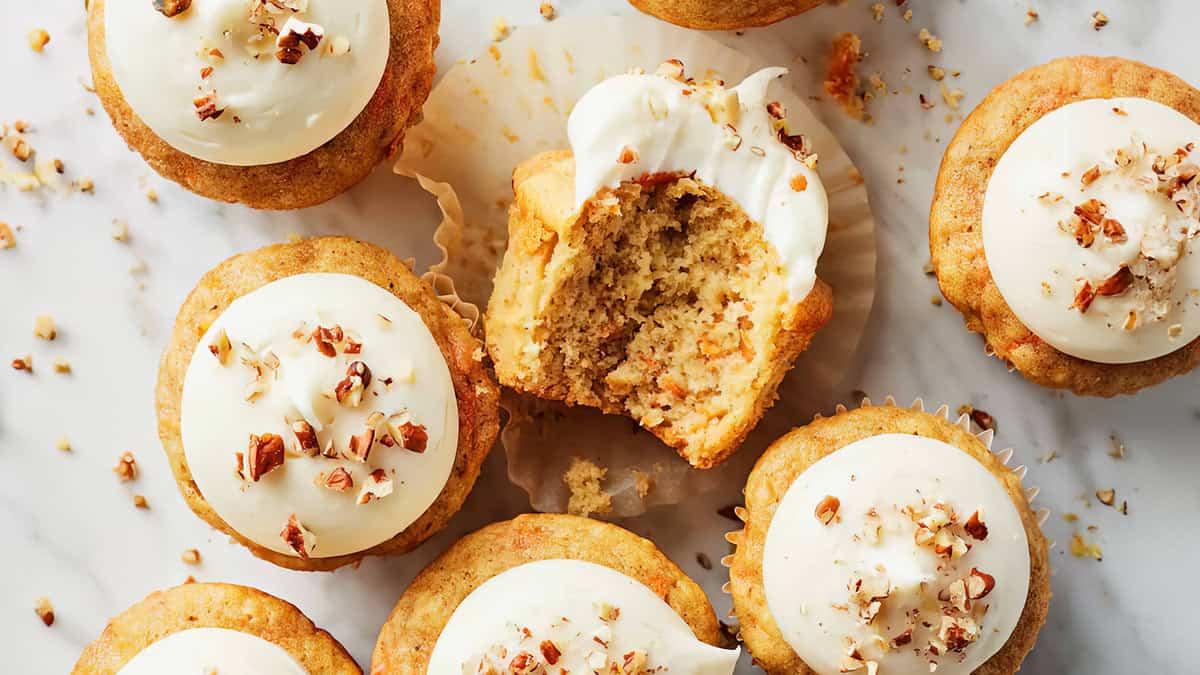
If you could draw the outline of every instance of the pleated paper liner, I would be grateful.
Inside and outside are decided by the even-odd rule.
[[[639,16],[557,20],[541,26],[522,28],[472,61],[456,65],[443,76],[426,103],[423,122],[409,131],[396,172],[414,178],[439,202],[444,218],[434,237],[445,258],[431,268],[444,289],[481,308],[487,304],[495,271],[506,247],[508,207],[512,199],[511,172],[519,162],[543,150],[568,148],[565,122],[577,98],[602,79],[640,67],[651,72],[665,59],[680,58],[690,76],[722,78],[731,86],[760,68],[779,64],[761,61],[724,46],[703,33],[681,29]],[[786,104],[792,129],[808,136],[820,158],[819,170],[830,201],[830,228],[817,274],[834,289],[835,313],[780,387],[780,399],[730,463],[743,465],[799,419],[807,419],[830,400],[853,358],[875,295],[875,224],[860,175],[833,135],[804,104],[809,76],[793,73],[772,86],[772,97]],[[676,453],[626,418],[510,394],[504,404],[511,418],[500,438],[507,454],[510,478],[529,493],[532,506],[539,511],[566,511],[570,493],[562,478],[576,456],[608,470],[602,489],[613,497],[609,517],[638,515],[650,505],[675,503],[729,480],[736,467],[693,471]]]
[[[942,404],[930,413],[951,422],[962,429],[975,435],[994,456],[1006,467],[1011,463],[1015,451],[1011,447],[1000,450],[993,450],[995,433],[990,429],[984,430],[973,424],[969,415],[964,413],[955,418],[951,416],[951,407],[947,404]],[[1023,494],[1031,509],[1041,489],[1036,486],[1024,486],[1024,479],[1027,473],[1027,467],[1023,464],[1009,469],[1022,482]],[[741,545],[744,532],[743,528],[725,533],[725,540],[735,548]],[[1043,526],[1050,514],[1050,508],[1042,507],[1034,511],[1035,519],[1039,529]],[[923,399],[917,397],[909,407],[914,412],[928,412]],[[747,517],[747,512],[743,506],[734,507],[734,515],[744,523]],[[728,569],[732,566],[734,554],[730,553],[721,559],[721,564]],[[883,406],[897,406],[894,397],[889,395],[884,399]],[[835,410],[835,416],[846,413],[849,409],[840,403]],[[873,405],[871,398],[863,398],[859,407],[867,408]],[[1056,544],[1053,540],[1047,540],[1047,549],[1053,549]],[[730,592],[729,581],[721,587],[726,594]]]

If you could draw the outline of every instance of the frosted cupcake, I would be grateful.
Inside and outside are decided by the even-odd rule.
[[[510,521],[491,525],[460,540],[421,573],[403,595],[379,634],[371,671],[375,675],[398,673],[445,675],[468,673],[620,673],[626,675],[673,672],[695,675],[731,675],[739,652],[720,648],[720,631],[713,611],[701,589],[650,542],[616,526],[573,516],[525,515]]]
[[[983,334],[991,351],[1038,384],[1101,397],[1130,393],[1189,371],[1200,361],[1200,258],[1195,251],[1200,226],[1197,185],[1200,133],[1200,92],[1169,73],[1119,58],[1072,57],[1035,67],[999,86],[969,116],[946,151],[929,222],[932,259],[943,293],[963,314],[969,329]]]
[[[167,673],[198,673],[226,675],[249,675],[260,672],[275,675],[361,675],[361,671],[343,647],[325,631],[319,629],[295,606],[256,589],[228,584],[192,583],[154,593],[110,621],[100,636],[83,652],[71,673],[75,675],[161,675]]]
[[[823,0],[760,0],[731,2],[727,0],[630,0],[631,4],[643,12],[683,27],[710,30],[734,30],[768,25],[801,13],[820,5]]]
[[[435,0],[91,0],[88,10],[89,49],[95,88],[117,131],[160,174],[203,196],[266,209],[293,209],[321,203],[353,186],[400,146],[406,129],[417,121],[432,83],[440,4]]]
[[[329,570],[371,555],[406,552],[443,527],[467,496],[498,431],[498,390],[480,364],[482,349],[465,324],[394,256],[364,242],[332,237],[274,246],[231,258],[206,274],[181,308],[172,340],[162,359],[158,384],[159,432],[181,492],[198,515],[266,560],[292,569]]]
[[[780,438],[763,454],[746,483],[745,529],[731,536],[737,547],[731,563],[731,590],[743,640],[757,662],[772,675],[862,672],[871,675],[967,674],[1012,675],[1033,646],[1046,615],[1050,596],[1047,545],[1020,485],[1021,470],[1011,470],[962,424],[951,424],[943,416],[888,406],[868,407],[817,420]]]
[[[832,312],[832,290],[815,276],[828,224],[828,202],[808,139],[787,126],[785,108],[767,95],[772,81],[787,72],[779,67],[762,70],[735,87],[687,78],[679,61],[668,61],[654,74],[630,74],[609,78],[589,91],[576,105],[567,124],[571,150],[537,155],[516,168],[507,247],[486,313],[487,345],[502,384],[540,397],[630,416],[697,467],[713,467],[732,453],[774,401],[779,382]]]

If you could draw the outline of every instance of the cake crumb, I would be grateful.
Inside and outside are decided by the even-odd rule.
[[[601,484],[609,471],[589,460],[576,457],[563,475],[563,480],[571,492],[566,510],[569,514],[587,517],[592,514],[605,515],[612,511],[612,496],[603,491]]]
[[[1092,26],[1093,30],[1098,31],[1109,24],[1109,18],[1103,11],[1097,10],[1092,13],[1089,20],[1090,25]]]
[[[932,33],[926,28],[921,28],[918,35],[919,41],[931,52],[938,53],[942,51],[943,44],[942,40]]]
[[[198,565],[201,561],[201,555],[197,549],[187,549],[181,555],[181,561],[186,564],[191,565]]]
[[[941,95],[944,102],[953,110],[958,111],[960,106],[961,101],[965,94],[961,89],[952,89],[948,87],[943,82],[940,86]]]
[[[945,71],[943,68],[933,65],[927,66],[927,71],[932,79],[939,82],[943,80],[945,76]]]
[[[552,3],[548,2],[542,2],[539,8],[539,12],[543,19],[548,21],[553,20],[556,16],[556,9]]]
[[[138,471],[136,461],[132,453],[127,451],[120,456],[117,464],[112,469],[114,473],[122,483],[136,479]]]
[[[1070,550],[1073,556],[1078,557],[1089,557],[1098,561],[1102,561],[1102,552],[1099,546],[1093,542],[1087,542],[1081,534],[1076,533],[1072,535]]]
[[[16,244],[15,236],[10,225],[4,222],[0,222],[0,250],[13,248]]]
[[[943,300],[941,296],[937,294],[933,294],[930,299],[930,304],[936,306],[942,306]]]
[[[885,7],[882,3],[876,3],[870,6],[870,10],[874,21],[877,23],[881,23],[884,17]]]
[[[1024,19],[1024,24],[1027,26],[1032,24],[1038,21],[1040,17],[1039,13],[1031,7],[1026,11]]]
[[[55,615],[54,608],[48,597],[42,596],[37,599],[35,605],[35,612],[45,626],[49,627],[53,625],[55,621]]]
[[[72,450],[72,446],[66,436],[60,436],[56,442],[56,448],[61,451],[65,452],[69,452]]]
[[[913,12],[911,9],[907,9],[902,16],[903,20],[907,23],[911,23],[913,16]]]
[[[50,34],[44,29],[37,28],[30,31],[27,35],[28,44],[31,50],[35,52],[42,52],[45,46],[50,40]]]
[[[855,68],[862,59],[861,40],[857,34],[847,32],[839,35],[833,40],[828,60],[824,89],[841,107],[844,113],[854,119],[863,120],[865,115],[865,100],[859,89],[860,81]]]
[[[134,494],[132,498],[135,508],[142,509],[147,509],[149,508],[147,499],[143,495],[139,494]]]
[[[35,318],[33,333],[35,337],[48,341],[56,340],[57,332],[53,317],[46,315],[40,315]]]
[[[69,374],[71,371],[71,366],[69,362],[63,359],[53,359],[52,365],[54,372],[60,374]]]
[[[494,42],[500,42],[507,38],[511,33],[512,29],[507,20],[502,17],[496,17],[493,21],[491,29],[491,40]]]
[[[119,219],[114,219],[112,222],[111,235],[113,240],[120,242],[124,242],[128,239],[129,231],[129,227],[126,221]]]
[[[649,493],[653,485],[653,480],[651,476],[634,468],[633,473],[635,488],[639,497],[644,499]]]

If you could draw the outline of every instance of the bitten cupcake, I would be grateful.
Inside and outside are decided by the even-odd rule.
[[[328,570],[368,556],[408,551],[445,525],[470,491],[498,430],[498,390],[481,365],[482,349],[463,321],[399,260],[379,247],[346,238],[328,237],[269,247],[231,258],[206,274],[185,301],[161,364],[157,392],[160,436],[182,494],[196,514],[270,562],[293,569]]]
[[[432,83],[440,3],[433,0],[91,0],[88,11],[89,50],[95,88],[117,131],[158,173],[205,197],[267,209],[292,209],[323,203],[354,185],[401,145],[406,129],[417,121]]]
[[[989,448],[991,432],[973,436],[965,416],[957,424],[946,421],[944,407],[935,415],[889,405],[859,409],[816,420],[778,439],[760,459],[747,481],[743,531],[730,535],[737,548],[731,562],[731,590],[743,640],[757,662],[771,675],[859,673],[886,675],[948,674],[1012,675],[1033,646],[1047,613],[1050,595],[1047,545],[1020,484],[1024,469],[1010,470]]]
[[[571,150],[537,155],[516,168],[507,247],[486,313],[487,345],[501,383],[524,393],[630,416],[697,467],[712,467],[730,455],[774,402],[779,382],[832,313],[832,290],[815,276],[828,225],[828,199],[816,170],[817,159],[806,137],[788,128],[784,106],[768,97],[770,83],[787,72],[781,68],[765,68],[731,89],[716,81],[697,82],[684,76],[682,63],[669,60],[654,74],[628,74],[607,79],[586,93],[575,106],[567,124]]]
[[[361,670],[342,646],[325,631],[318,628],[296,607],[274,596],[252,588],[226,584],[192,583],[154,593],[110,621],[100,636],[85,649],[72,671],[73,675],[161,675],[167,673],[198,673],[228,675],[250,675],[260,673],[275,675],[361,675]]]
[[[733,2],[726,0],[630,0],[631,4],[641,11],[674,24],[689,28],[712,30],[731,30],[768,25],[801,13],[822,4],[823,0],[740,0]]]
[[[521,673],[619,673],[626,675],[673,672],[695,675],[731,675],[739,652],[722,648],[718,622],[704,592],[650,542],[614,525],[566,515],[522,515],[511,521],[493,524],[463,538],[430,564],[405,592],[382,629],[373,655],[372,675],[400,673],[438,675]]]
[[[968,329],[984,334],[989,349],[1035,383],[1100,397],[1131,393],[1189,371],[1200,362],[1200,261],[1195,242],[1200,230],[1200,203],[1197,182],[1200,134],[1200,93],[1178,77],[1142,64],[1118,58],[1072,57],[1033,68],[1000,85],[967,118],[947,150],[940,172],[930,219],[930,254],[943,294],[963,313]]]

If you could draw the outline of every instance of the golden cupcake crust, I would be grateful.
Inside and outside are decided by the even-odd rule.
[[[204,161],[175,149],[156,135],[132,110],[115,81],[105,45],[104,10],[107,0],[90,0],[88,11],[89,52],[95,89],[116,130],[159,174],[198,194],[216,200],[240,203],[259,209],[293,209],[312,206],[331,199],[365,178],[380,161],[395,154],[402,145],[405,131],[420,120],[422,106],[429,93],[435,72],[433,53],[438,43],[440,0],[387,0],[391,27],[389,60],[374,96],[355,120],[337,136],[305,155],[278,163],[254,166],[231,166]]]
[[[609,567],[646,585],[686,621],[699,640],[715,645],[722,644],[718,621],[703,590],[649,541],[615,525],[570,515],[526,514],[509,521],[492,524],[462,538],[420,573],[402,596],[382,628],[373,655],[371,675],[399,673],[421,675],[425,672],[436,641],[458,605],[483,582],[509,569],[537,560],[558,559],[582,560]]]
[[[773,675],[816,675],[785,642],[768,608],[762,573],[763,555],[767,534],[776,509],[795,479],[818,460],[854,442],[877,435],[894,433],[918,435],[948,443],[977,459],[1004,486],[1021,516],[1028,540],[1030,559],[1030,584],[1024,610],[1012,635],[1004,646],[972,675],[1013,675],[1033,647],[1048,612],[1050,598],[1048,546],[1025,497],[1019,477],[990,452],[986,446],[971,433],[937,415],[891,406],[866,407],[814,421],[809,425],[795,429],[774,442],[760,458],[749,477],[745,491],[746,507],[744,529],[734,535],[736,548],[730,572],[734,610],[740,624],[740,636],[758,664]]]
[[[195,513],[216,528],[234,537],[255,555],[280,566],[301,570],[331,570],[368,556],[408,552],[443,527],[460,508],[477,479],[482,464],[494,442],[499,426],[499,389],[476,357],[481,347],[462,318],[439,300],[427,284],[415,276],[403,262],[379,246],[344,237],[324,237],[271,246],[230,258],[203,276],[181,307],[170,342],[161,360],[157,389],[159,435],[182,495]],[[308,560],[275,552],[258,545],[237,533],[212,509],[192,479],[181,440],[180,424],[183,383],[192,355],[205,330],[235,299],[281,278],[302,273],[339,273],[356,275],[391,292],[421,316],[445,357],[455,389],[460,420],[457,456],[447,483],[433,504],[414,523],[386,542],[353,554]]]
[[[963,123],[947,149],[938,176],[930,218],[930,246],[932,262],[943,294],[963,314],[967,329],[982,334],[992,351],[1034,382],[1047,387],[1069,389],[1078,394],[1110,397],[1134,392],[1186,372],[1200,364],[1200,338],[1158,359],[1128,364],[1101,364],[1062,353],[1033,334],[1011,310],[994,282],[986,260],[982,234],[982,213],[987,186],[994,168],[1011,143],[1034,122],[1055,109],[1074,102],[1094,98],[1141,97],[1169,106],[1200,124],[1200,92],[1176,76],[1140,63],[1113,57],[1080,56],[1058,59],[1021,73],[994,89]]]
[[[822,4],[823,0],[630,0],[631,4],[641,11],[674,24],[689,28],[712,30],[730,30],[768,25],[801,13]]]
[[[287,652],[312,675],[361,675],[361,671],[349,654],[329,633],[316,627],[298,608],[283,600],[253,588],[221,583],[191,583],[153,593],[109,622],[100,636],[85,649],[72,671],[72,675],[114,675],[136,655],[151,644],[177,632],[198,628],[222,628],[240,631],[273,643]]]

